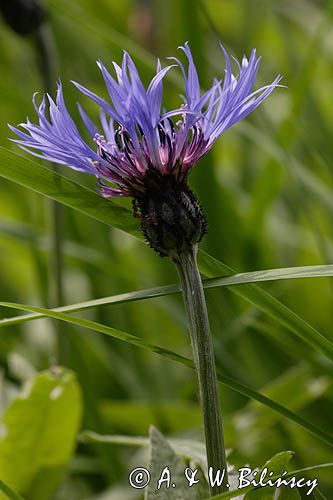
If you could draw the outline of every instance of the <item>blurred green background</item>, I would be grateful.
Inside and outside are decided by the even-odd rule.
[[[49,0],[50,21],[54,35],[60,76],[69,110],[78,118],[76,103],[78,99],[95,118],[98,110],[70,84],[71,78],[102,95],[106,93],[95,61],[100,57],[107,66],[121,59],[123,49],[129,50],[146,82],[153,76],[158,56],[165,66],[167,56],[177,55],[177,46],[189,40],[204,89],[208,87],[214,77],[223,77],[224,61],[218,45],[219,39],[238,60],[255,46],[263,58],[257,86],[269,83],[281,72],[286,89],[277,89],[267,101],[245,121],[226,132],[191,175],[190,182],[206,211],[209,231],[201,248],[241,272],[272,268],[330,263],[333,253],[333,167],[333,119],[333,1],[318,0],[167,0],[70,0]],[[1,384],[3,408],[16,395],[23,381],[59,362],[74,371],[81,386],[84,403],[82,428],[102,433],[146,436],[151,423],[168,436],[200,436],[200,414],[193,371],[167,360],[96,333],[43,319],[1,329],[0,342]],[[215,345],[217,366],[227,375],[273,398],[328,432],[332,430],[333,395],[332,368],[322,357],[261,311],[224,288],[206,291]],[[178,281],[174,267],[135,239],[63,207],[65,304]],[[46,306],[54,305],[54,290],[49,278],[51,240],[50,205],[44,198],[1,178],[0,187],[0,300]],[[279,415],[221,386],[227,447],[233,449],[229,461],[237,466],[261,464],[280,450],[294,449],[293,469],[332,460],[331,448]],[[59,478],[57,492],[48,497],[58,500],[141,498],[126,485],[130,467],[140,463],[141,451],[123,446],[79,443],[66,470]],[[34,91],[43,91],[32,39],[17,36],[2,22],[0,36],[0,128],[1,144],[17,152],[16,145],[9,143],[7,122],[15,125],[34,115],[31,98]],[[181,296],[176,296],[97,308],[80,315],[131,333],[185,355],[191,356]],[[262,286],[329,338],[333,339],[332,281],[324,278],[274,282]],[[165,79],[164,104],[168,109],[176,105],[183,90],[179,70],[172,70]],[[318,473],[321,489],[333,498],[333,475],[328,471]],[[59,172],[94,189],[94,179],[61,167]],[[58,354],[56,331],[64,334]],[[3,318],[15,313],[2,307],[0,314]]]

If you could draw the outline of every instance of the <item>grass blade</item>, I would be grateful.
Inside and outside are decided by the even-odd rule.
[[[0,302],[0,306],[32,312],[63,321],[85,328],[105,334],[134,346],[156,353],[167,358],[178,362],[190,368],[194,369],[194,364],[191,360],[170,350],[164,348],[153,344],[147,343],[140,338],[130,334],[96,322],[89,320],[72,316],[61,312],[38,307],[6,302]],[[261,394],[244,386],[230,378],[225,376],[218,372],[217,376],[219,381],[230,388],[238,392],[267,406],[297,424],[323,441],[333,447],[333,436],[331,436],[319,428],[281,405]]]
[[[7,484],[0,480],[0,491],[5,494],[8,500],[24,500],[24,498],[20,495],[13,491]]]
[[[328,277],[333,276],[333,265],[309,266],[284,268],[235,274],[231,276],[211,278],[203,280],[204,289],[216,288],[226,286],[234,286],[244,284],[277,280],[308,278],[323,277]],[[86,301],[69,305],[53,308],[53,311],[69,313],[79,311],[88,310],[100,306],[117,304],[131,302],[148,299],[181,293],[180,285],[176,284],[167,285],[138,290]],[[23,315],[7,318],[0,320],[0,327],[8,326],[42,318],[46,316],[44,314],[36,313]]]
[[[231,287],[232,291],[250,303],[255,305],[270,316],[277,320],[281,324],[315,349],[323,354],[331,360],[333,360],[333,343],[320,333],[312,326],[286,306],[264,290],[254,284],[245,284],[241,287]],[[199,266],[202,273],[212,278],[217,275],[226,275],[235,274],[234,270],[220,261],[203,252],[200,252],[199,261]]]
[[[116,204],[110,200],[103,199],[98,193],[83,186],[41,165],[35,161],[29,159],[0,146],[0,175],[5,178],[65,205],[106,224],[111,225],[119,229],[124,230],[135,236],[140,236],[140,234],[137,222],[133,217],[130,211]]]
[[[235,274],[231,276],[211,278],[204,280],[204,288],[217,288],[223,286],[234,286],[238,285],[277,280],[322,277],[328,277],[333,276],[333,265],[324,265],[322,266],[307,266],[275,269]],[[66,313],[85,310],[100,306],[130,302],[180,293],[180,286],[175,284],[134,291],[60,307],[51,310]],[[323,345],[326,352],[328,346],[328,357],[333,356],[333,344],[315,331],[310,325],[306,325],[308,329],[315,337],[313,345],[308,337],[301,337],[317,350],[323,352],[318,346],[317,340],[320,335],[320,341]],[[8,326],[42,318],[43,314],[34,313],[0,320],[0,327]],[[285,306],[278,302],[261,289],[257,288],[261,292],[257,292],[263,305],[274,304],[277,316]],[[291,315],[292,320],[297,323],[297,317],[293,312]],[[238,293],[249,301],[249,298],[244,296],[241,289]],[[304,325],[304,320],[299,319]],[[255,300],[256,295],[252,292]]]

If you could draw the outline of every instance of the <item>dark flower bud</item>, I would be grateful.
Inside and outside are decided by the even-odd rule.
[[[141,218],[141,228],[150,246],[162,256],[168,256],[175,257],[178,253],[189,251],[196,244],[200,242],[206,231],[206,220],[201,207],[194,194],[188,186],[186,180],[180,181],[173,175],[161,175],[156,170],[150,172],[145,181],[145,192],[141,195],[135,197],[133,202],[135,214]]]
[[[46,17],[46,10],[39,0],[0,0],[0,9],[4,19],[9,26],[17,33],[23,36],[26,36],[35,32],[44,21]]]

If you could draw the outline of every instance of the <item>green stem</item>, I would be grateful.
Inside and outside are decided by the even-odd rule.
[[[63,250],[62,252],[63,236],[62,229],[63,225],[62,208],[58,202],[51,200],[48,202],[50,217],[52,252],[50,263],[50,282],[52,285],[50,288],[51,296],[50,301],[52,305],[61,306],[64,302],[64,295],[63,272],[62,268],[63,264]],[[52,31],[50,24],[46,21],[39,26],[35,34],[35,45],[40,73],[45,91],[53,97],[56,91],[57,67],[56,59],[56,51]],[[63,332],[58,331],[58,348],[57,363],[66,364],[69,347],[68,342]],[[52,165],[51,168],[57,173],[59,167]]]
[[[196,246],[189,252],[182,252],[173,257],[179,273],[183,295],[189,326],[194,362],[198,379],[200,400],[203,418],[208,468],[212,466],[214,473],[218,470],[225,471],[224,479],[222,484],[210,485],[210,494],[214,495],[228,491],[227,463],[226,458],[222,425],[222,421],[219,398],[212,340],[202,282],[196,262],[197,247]]]

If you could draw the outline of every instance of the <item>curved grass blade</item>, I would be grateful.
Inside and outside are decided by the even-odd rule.
[[[231,286],[232,291],[247,301],[257,306],[263,311],[275,319],[281,324],[297,335],[297,336],[330,359],[333,360],[333,343],[319,332],[311,325],[286,306],[257,285],[253,284],[245,284],[241,287],[235,287]],[[209,255],[201,251],[199,255],[199,266],[202,273],[211,278],[217,275],[228,275],[236,273],[233,269]]]
[[[29,159],[0,146],[0,176],[12,181],[20,185],[61,203],[99,221],[117,228],[128,232],[134,236],[141,237],[137,222],[133,217],[130,211],[118,205],[110,200],[103,199],[98,193],[79,184],[43,166],[35,161]]]
[[[221,500],[233,498],[239,496],[240,493],[243,494],[262,488],[263,487],[248,486],[240,490],[238,489],[226,492],[227,493],[220,494],[205,500]],[[333,462],[327,463],[315,465],[308,467],[292,471],[285,475],[284,478],[285,479],[302,474],[320,469],[331,468],[333,467]],[[269,479],[272,481],[278,479],[279,475],[274,475]]]
[[[0,175],[21,185],[62,203],[83,213],[101,222],[112,225],[142,240],[137,223],[132,216],[130,211],[109,200],[104,199],[93,191],[60,175],[55,173],[33,161],[0,146]],[[322,335],[313,327],[286,306],[257,286],[252,284],[248,284],[241,287],[230,288],[237,294],[250,303],[255,305],[305,341],[333,361],[333,347],[331,342]],[[213,278],[217,276],[236,274],[233,269],[207,254],[201,251],[199,255],[199,263],[200,271],[208,277]]]
[[[211,278],[203,280],[204,288],[216,288],[224,286],[232,286],[260,282],[278,280],[308,278],[323,277],[329,277],[333,276],[333,265],[319,265],[317,266],[310,266],[283,268],[266,270],[235,274],[231,276]],[[120,294],[69,305],[51,309],[54,311],[66,313],[85,310],[100,306],[116,304],[148,299],[174,294],[180,293],[180,286],[176,284],[168,285],[145,289]],[[43,318],[45,315],[36,313],[8,318],[0,320],[0,327],[8,326],[21,323],[32,320]]]
[[[310,266],[283,268],[235,274],[231,276],[211,278],[203,280],[204,288],[216,288],[224,286],[232,286],[260,282],[289,279],[311,278],[320,277],[329,277],[333,276],[333,265],[321,265],[316,266]],[[100,306],[124,303],[166,296],[180,293],[182,288],[177,284],[172,284],[168,285],[155,287],[114,295],[51,309],[55,311],[68,313],[85,310]],[[23,315],[0,320],[0,327],[8,326],[45,317],[44,314],[36,314]]]
[[[24,498],[20,495],[13,491],[7,484],[0,480],[0,491],[5,494],[8,500],[24,500]]]
[[[172,351],[156,345],[147,343],[140,338],[130,334],[96,322],[55,311],[39,307],[30,306],[14,303],[4,302],[0,302],[0,306],[43,314],[45,316],[63,321],[95,331],[100,332],[127,343],[146,350],[150,352],[154,352],[171,360],[176,361],[190,368],[194,369],[193,361]],[[333,446],[333,436],[331,436],[319,428],[281,405],[261,394],[244,386],[230,378],[225,376],[218,372],[218,380],[225,385],[234,390],[265,405],[289,419],[331,446]]]

